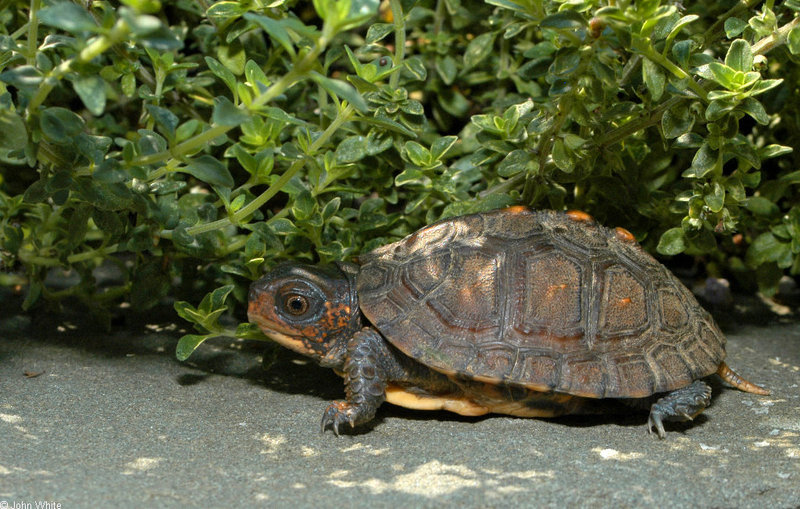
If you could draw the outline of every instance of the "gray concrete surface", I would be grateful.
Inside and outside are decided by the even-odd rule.
[[[77,324],[77,319],[55,320],[0,316],[0,505],[27,509],[42,501],[60,503],[62,507],[371,507],[568,507],[800,507],[800,324],[729,326],[729,364],[747,378],[772,388],[772,396],[760,397],[716,385],[713,405],[691,426],[672,426],[665,441],[646,433],[646,414],[542,420],[503,417],[465,418],[450,414],[417,412],[384,405],[374,425],[349,436],[320,435],[319,420],[327,400],[342,397],[342,382],[333,374],[282,350],[266,372],[259,363],[265,345],[258,343],[231,344],[223,339],[204,345],[188,364],[176,362],[173,351],[179,332],[174,325],[123,324],[112,335]]]

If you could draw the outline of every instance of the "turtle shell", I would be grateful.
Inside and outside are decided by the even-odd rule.
[[[535,211],[518,207],[442,220],[405,238],[361,256],[357,287],[361,310],[368,320],[401,352],[440,372],[486,382],[516,385],[540,391],[554,391],[592,398],[638,398],[683,387],[694,380],[715,372],[724,358],[725,337],[683,284],[662,265],[641,249],[629,231],[602,227],[582,212]]]

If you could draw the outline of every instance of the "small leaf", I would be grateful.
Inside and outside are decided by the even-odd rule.
[[[180,361],[184,361],[189,358],[192,353],[206,340],[213,336],[206,335],[188,334],[181,337],[176,347],[176,358]]]
[[[725,197],[725,190],[723,186],[716,182],[712,184],[711,192],[704,196],[704,201],[712,212],[717,213],[723,209]]]
[[[330,94],[341,99],[345,100],[356,108],[360,112],[365,114],[368,110],[367,102],[364,99],[353,86],[343,81],[332,79],[315,72],[310,73],[311,78],[326,90]]]
[[[210,56],[206,56],[205,60],[211,72],[221,79],[236,97],[236,85],[237,81],[235,75],[225,66],[217,60]]]
[[[145,107],[158,125],[165,131],[168,137],[174,136],[179,120],[177,116],[168,109],[160,107],[150,104],[146,104]]]
[[[499,164],[497,170],[498,175],[502,177],[509,177],[526,171],[531,160],[530,154],[526,151],[521,149],[517,149],[509,153]]]
[[[314,210],[317,205],[316,201],[308,190],[304,190],[297,195],[292,205],[292,213],[298,221],[304,221],[309,219],[313,214]]]
[[[493,51],[493,45],[496,34],[493,32],[487,32],[476,37],[469,43],[463,56],[464,68],[465,71],[475,67]]]
[[[435,68],[445,85],[451,85],[457,76],[458,70],[456,61],[449,55],[444,56],[437,56],[435,63]]]
[[[364,158],[367,154],[367,138],[359,135],[346,138],[337,146],[335,154],[337,163],[347,164],[356,162]]]
[[[418,57],[411,57],[403,62],[404,66],[406,67],[417,80],[424,81],[427,76],[427,70],[422,60]]]
[[[754,197],[747,198],[744,203],[745,208],[757,215],[764,216],[769,216],[778,215],[779,209],[777,205],[768,199],[760,196],[752,196]]]
[[[557,167],[566,173],[572,172],[574,168],[575,162],[563,140],[559,138],[555,140],[552,151],[552,158]]]
[[[740,104],[740,108],[762,125],[768,125],[770,118],[762,104],[754,98],[748,97]]]
[[[666,77],[659,65],[644,57],[642,65],[643,78],[653,101],[658,101],[661,97],[665,89],[666,81]]]
[[[233,187],[234,181],[227,167],[221,162],[209,155],[203,155],[190,161],[182,171],[190,174],[202,181],[212,185],[216,185],[229,188]]]
[[[366,44],[371,44],[380,41],[394,30],[394,24],[388,23],[376,23],[371,25],[367,31],[366,40]]]
[[[248,12],[244,14],[244,18],[254,22],[262,28],[273,40],[277,42],[293,57],[295,56],[295,49],[283,22],[269,17]]]
[[[96,75],[90,75],[78,78],[73,83],[73,88],[89,111],[96,116],[102,115],[104,111],[106,103],[105,83],[102,78]]]
[[[541,20],[540,25],[543,28],[547,28],[569,30],[576,30],[587,26],[587,23],[584,17],[579,13],[573,10],[564,10],[548,16]]]
[[[406,154],[413,164],[422,167],[428,167],[432,162],[431,152],[420,144],[413,141],[407,141],[404,146]]]
[[[445,136],[436,139],[431,147],[431,155],[434,160],[439,160],[455,145],[458,140],[458,136]]]
[[[64,30],[71,33],[86,31],[96,31],[98,26],[93,17],[85,9],[74,3],[70,2],[60,2],[40,10],[38,14],[39,20],[43,24]]]
[[[794,27],[789,33],[787,37],[787,44],[790,51],[794,56],[800,54],[800,27]]]
[[[730,17],[725,20],[724,25],[726,36],[730,39],[732,39],[739,36],[744,30],[748,26],[747,22],[735,17]]]
[[[17,114],[7,109],[0,109],[0,149],[13,150],[23,149],[27,145],[28,137],[26,126],[21,117]]]
[[[250,118],[246,111],[236,107],[230,100],[223,96],[214,97],[214,108],[212,116],[212,120],[215,124],[223,126],[235,126],[247,121]]]
[[[732,42],[726,55],[725,61],[725,65],[735,70],[745,72],[751,71],[753,64],[753,56],[751,48],[748,42],[742,39],[737,39]]]
[[[704,143],[695,154],[692,161],[692,166],[682,175],[685,177],[701,178],[713,170],[716,166],[719,155],[718,151],[711,148],[708,143]]]
[[[42,111],[40,118],[40,127],[43,133],[51,140],[58,143],[64,143],[83,131],[84,126],[84,122],[82,118],[73,112],[65,108],[59,107],[51,107]]]
[[[665,255],[675,255],[683,252],[686,248],[685,234],[682,228],[678,227],[665,231],[660,238],[656,249],[658,253]]]

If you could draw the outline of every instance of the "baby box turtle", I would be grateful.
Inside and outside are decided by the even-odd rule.
[[[447,410],[470,417],[492,412],[527,417],[545,417],[596,411],[598,400],[615,399],[630,407],[651,408],[647,428],[665,437],[663,421],[690,421],[710,403],[711,388],[700,379],[714,373],[738,389],[761,395],[769,392],[741,378],[725,364],[725,338],[716,324],[681,282],[639,246],[628,230],[603,228],[585,213],[542,211],[513,207],[501,210],[446,219],[358,258],[358,264],[341,263],[325,266],[282,264],[251,285],[248,315],[271,339],[334,370],[344,378],[346,400],[331,403],[322,416],[322,430],[331,427],[337,435],[343,423],[353,426],[370,421],[383,401],[414,409]]]

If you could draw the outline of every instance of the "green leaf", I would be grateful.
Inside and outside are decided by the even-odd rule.
[[[737,39],[731,43],[725,58],[725,65],[735,70],[745,72],[751,71],[753,64],[753,55],[749,43],[742,39]]]
[[[740,104],[740,108],[762,125],[768,125],[770,118],[762,104],[754,98],[748,97]]]
[[[293,57],[296,55],[293,44],[285,27],[283,22],[261,15],[249,12],[244,14],[244,18],[254,22],[266,32],[270,38],[277,42]]]
[[[464,67],[465,71],[475,67],[493,51],[494,40],[496,35],[494,32],[487,32],[476,37],[468,44],[463,57]]]
[[[747,22],[735,17],[730,17],[725,20],[724,25],[725,32],[727,37],[731,39],[740,35],[748,25]]]
[[[502,177],[509,177],[519,173],[526,172],[531,161],[530,155],[526,150],[518,149],[509,153],[499,164],[497,170],[498,175]]]
[[[234,181],[227,167],[221,162],[209,155],[202,155],[191,160],[187,163],[186,167],[181,170],[192,175],[198,179],[209,184],[230,188],[234,186]]]
[[[178,117],[168,109],[149,104],[146,104],[145,107],[158,125],[164,130],[169,137],[173,137],[179,121]]]
[[[682,174],[684,177],[697,178],[702,178],[716,168],[719,157],[719,152],[711,148],[708,143],[704,143],[695,154],[692,161],[692,166]]]
[[[356,108],[360,112],[365,114],[368,110],[367,103],[354,87],[343,81],[332,79],[324,76],[316,72],[311,72],[310,75],[312,79],[326,90],[330,94],[340,99],[345,100]]]
[[[677,227],[665,231],[660,238],[656,249],[658,253],[665,255],[675,255],[683,252],[686,248],[686,241],[684,232],[682,228]]]
[[[793,152],[793,147],[785,146],[777,144],[771,144],[759,149],[758,154],[761,159],[766,159],[778,157],[788,154]]]
[[[547,28],[569,30],[576,30],[587,26],[587,23],[584,17],[579,13],[573,10],[564,10],[548,16],[541,20],[540,25],[543,28]]]
[[[317,206],[316,200],[313,197],[309,191],[304,189],[295,198],[292,208],[292,213],[298,221],[305,221],[312,217],[314,211]]]
[[[388,23],[376,23],[371,25],[367,31],[366,38],[366,44],[372,44],[381,40],[389,34],[394,31],[394,24]]]
[[[73,82],[73,88],[89,111],[96,116],[102,115],[104,111],[106,103],[105,82],[101,77],[94,75],[80,77]]]
[[[335,154],[337,163],[346,164],[356,162],[364,158],[367,154],[367,138],[359,135],[346,138],[337,146]]]
[[[716,182],[714,182],[711,187],[711,192],[706,194],[704,197],[704,201],[712,212],[717,213],[723,209],[725,197],[725,190],[723,186]]]
[[[786,254],[789,247],[788,243],[782,242],[771,232],[764,232],[757,237],[749,247],[746,254],[746,258],[748,263],[753,266],[757,266],[767,262],[776,262],[782,259]]]
[[[575,162],[570,152],[561,138],[555,140],[552,151],[552,157],[555,164],[558,168],[567,173],[573,172]]]
[[[128,7],[120,7],[117,11],[120,16],[128,25],[132,33],[140,44],[147,48],[162,51],[168,51],[181,49],[184,43],[176,37],[174,33],[155,16],[143,14],[138,14]]]
[[[0,149],[11,150],[16,150],[25,148],[28,141],[28,136],[25,123],[19,115],[7,109],[0,109]]]
[[[708,66],[708,68],[711,73],[711,77],[718,83],[727,89],[732,90],[737,89],[736,70],[726,65],[716,62],[711,62]]]
[[[233,93],[233,97],[237,97],[236,87],[237,81],[235,75],[225,66],[217,60],[207,55],[204,59],[212,73],[221,79],[231,91]]]
[[[407,141],[404,146],[406,154],[412,163],[421,167],[429,167],[432,163],[432,156],[430,151],[419,143],[412,141]]]
[[[225,301],[230,293],[235,288],[234,285],[226,285],[217,288],[205,296],[198,307],[198,311],[203,314],[208,315],[211,313],[223,308]]]
[[[74,3],[70,2],[60,2],[40,10],[38,16],[41,23],[72,33],[87,31],[95,31],[99,28],[93,17],[85,9]]]
[[[418,57],[412,57],[405,60],[403,63],[406,68],[417,80],[424,81],[427,77],[427,70],[422,60]]]
[[[787,36],[787,44],[790,51],[794,56],[800,54],[800,27],[796,27],[791,30]]]
[[[212,120],[215,124],[223,126],[235,126],[247,121],[250,117],[247,112],[235,106],[230,100],[223,96],[214,97],[214,108],[212,116]]]
[[[662,117],[661,122],[662,130],[666,139],[671,139],[676,138],[690,131],[693,127],[695,118],[692,114],[689,109],[682,105],[677,107],[667,110]]]
[[[752,196],[754,197],[747,198],[744,203],[744,207],[755,214],[761,216],[773,216],[779,214],[779,209],[777,205],[768,199],[760,196]]]
[[[189,358],[194,351],[206,340],[214,336],[208,335],[187,334],[181,337],[176,347],[176,358],[180,361],[184,361]]]
[[[65,143],[83,131],[84,127],[84,122],[82,118],[73,112],[65,108],[59,107],[51,107],[42,111],[40,118],[40,127],[43,133],[51,140],[57,143]]]
[[[436,139],[431,147],[431,155],[434,160],[439,160],[456,144],[458,140],[458,136],[445,136]]]
[[[457,76],[458,70],[456,60],[449,55],[437,56],[435,63],[435,68],[442,80],[447,85],[451,85]]]
[[[659,65],[646,58],[643,58],[642,65],[643,78],[653,101],[658,101],[661,97],[664,91],[666,83],[666,77]]]

